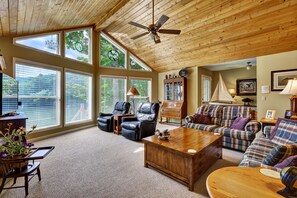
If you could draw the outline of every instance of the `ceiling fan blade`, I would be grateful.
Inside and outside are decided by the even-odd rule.
[[[146,33],[143,33],[139,35],[132,37],[130,38],[134,40],[146,35],[150,33],[148,32],[144,32]]]
[[[134,26],[135,26],[139,28],[145,29],[148,30],[148,27],[142,25],[138,23],[131,21],[127,23]]]
[[[164,15],[162,15],[156,23],[157,28],[159,29],[169,18],[168,16]]]
[[[162,29],[158,30],[158,33],[169,34],[180,34],[181,32],[181,30],[166,29]]]

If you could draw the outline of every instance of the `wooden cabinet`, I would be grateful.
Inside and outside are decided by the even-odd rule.
[[[22,127],[26,128],[26,119],[28,119],[25,115],[24,113],[19,113],[18,115],[2,117],[0,119],[0,132],[1,130],[4,134],[5,133],[9,123],[12,123],[11,129],[10,131],[14,130],[15,128],[16,130]]]
[[[160,115],[161,119],[161,124],[162,122],[162,117],[166,118],[166,123],[168,123],[170,118],[180,120],[180,126],[182,123],[182,119],[187,116],[187,111],[186,84],[186,78],[173,78],[171,79],[164,79],[164,99],[163,103],[161,107],[161,111]]]

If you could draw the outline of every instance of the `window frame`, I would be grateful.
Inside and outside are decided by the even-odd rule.
[[[126,95],[125,93],[125,99],[124,99],[126,103],[128,100],[127,92],[128,90],[128,77],[126,76],[121,76],[111,75],[107,75],[101,74],[103,75],[99,75],[99,107],[98,112],[101,112],[101,106],[100,102],[101,98],[101,79],[104,78],[110,78],[125,79],[126,84],[125,87],[126,90],[125,91]]]
[[[141,77],[137,77],[129,76],[128,79],[128,84],[127,82],[128,89],[127,90],[133,86],[131,85],[130,84],[130,80],[149,80],[151,83],[151,87],[150,94],[149,99],[150,97],[150,101],[152,101],[152,81],[153,83],[152,78]],[[128,95],[127,97],[127,102],[128,100]]]
[[[64,108],[63,113],[64,111],[63,125],[66,126],[71,126],[80,124],[84,123],[88,123],[93,122],[94,118],[94,95],[97,95],[95,94],[94,93],[94,75],[91,73],[75,70],[73,69],[65,68],[63,73],[64,79],[63,87],[64,89],[64,97],[63,104]],[[91,78],[91,84],[92,86],[90,90],[89,91],[91,94],[90,100],[91,108],[91,118],[86,120],[78,121],[76,122],[66,123],[66,72],[71,73],[83,75],[92,77]]]
[[[83,27],[81,28],[65,30],[63,32],[63,52],[64,58],[70,60],[75,61],[79,63],[82,63],[87,65],[92,66],[94,65],[93,56],[93,28],[91,27]],[[89,59],[92,60],[87,63],[76,59],[71,59],[73,58],[66,57],[66,47],[65,38],[67,33],[72,32],[78,31],[81,30],[87,30],[88,28],[90,32],[89,47]]]
[[[103,32],[101,31],[99,34],[99,55],[98,53],[99,61],[99,67],[104,68],[120,70],[128,70],[129,66],[128,64],[129,64],[127,59],[129,51],[128,53],[128,50],[127,50],[121,46],[107,35]],[[125,57],[125,63],[124,68],[119,68],[111,66],[107,66],[101,65],[101,56],[100,58],[101,50],[101,45],[100,38],[101,36],[117,48],[122,52],[124,53]]]
[[[152,72],[152,71],[151,67],[150,67],[134,55],[131,53],[129,53],[128,57],[128,61],[129,65],[128,63],[129,67],[129,70],[133,71],[146,72]],[[138,64],[144,68],[148,69],[146,70],[141,70],[133,69],[131,68],[130,59],[131,57],[137,61],[138,63],[136,64]]]
[[[39,34],[35,34],[26,36],[14,37],[13,40],[13,44],[17,46],[23,47],[29,49],[44,53],[55,56],[62,57],[62,41],[63,31],[54,31],[56,32],[51,32]],[[59,46],[58,54],[56,54],[45,51],[35,48],[24,45],[22,45],[15,42],[19,39],[24,39],[37,37],[42,36],[52,35],[53,34],[57,34],[58,36],[58,48]]]
[[[57,100],[59,102],[59,106],[56,107],[57,111],[58,109],[59,111],[57,114],[57,121],[59,121],[59,123],[60,124],[47,127],[37,128],[36,127],[35,132],[41,132],[50,130],[54,129],[58,129],[63,127],[62,108],[62,104],[63,100],[62,95],[62,82],[64,81],[63,76],[63,69],[60,67],[42,63],[37,62],[19,58],[13,57],[13,77],[16,78],[16,65],[19,64],[26,65],[26,66],[39,68],[53,70],[60,72],[59,74],[59,78],[57,78],[57,83],[56,88],[58,97]]]

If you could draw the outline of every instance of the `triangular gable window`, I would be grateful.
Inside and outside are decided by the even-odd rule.
[[[14,43],[20,45],[35,49],[50,53],[58,55],[60,55],[60,33],[56,33],[52,34],[47,34],[35,36],[22,37],[14,38]]]
[[[106,67],[118,68],[122,68],[122,69],[126,68],[126,51],[114,42],[103,33],[101,33],[100,36],[100,65]]]
[[[130,61],[130,69],[133,70],[149,71],[152,71],[150,67],[149,67],[141,61],[132,55],[131,54],[129,59]]]

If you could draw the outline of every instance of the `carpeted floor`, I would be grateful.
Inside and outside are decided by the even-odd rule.
[[[139,142],[134,142],[114,134],[101,131],[96,127],[92,127],[87,129],[54,137],[39,141],[33,143],[37,146],[47,146],[52,145],[56,148],[45,159],[41,160],[41,169],[42,179],[39,183],[37,177],[32,179],[29,184],[29,193],[28,197],[41,198],[54,197],[52,198],[71,197],[71,198],[78,197],[122,198],[145,197],[154,198],[152,197],[164,198],[168,197],[172,198],[191,197],[208,197],[205,184],[207,175],[218,168],[237,165],[242,157],[242,153],[227,149],[223,149],[223,159],[218,160],[195,184],[195,188],[194,192],[190,192],[187,187],[150,168],[144,168],[143,163],[143,143]],[[1,193],[1,197],[25,197],[24,188],[12,190],[5,190]],[[176,128],[172,126],[158,124],[157,128],[161,129],[168,128]],[[23,180],[19,178],[17,184],[23,184]]]

